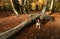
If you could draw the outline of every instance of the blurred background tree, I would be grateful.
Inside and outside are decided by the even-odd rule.
[[[0,0],[0,11],[3,10],[7,11],[11,10],[12,12],[11,3],[10,5],[10,0]],[[36,5],[38,5],[38,10],[41,10],[42,8],[42,6],[44,6],[46,0],[29,0],[30,4],[30,6],[34,6],[35,10],[37,8]],[[60,0],[55,0],[55,1],[53,8],[54,6],[56,7],[51,9],[54,9],[55,11],[56,12],[60,11]],[[48,12],[50,7],[51,1],[52,0],[48,0],[47,10]],[[32,8],[34,7],[29,7]]]
[[[12,10],[11,6],[10,1],[6,0],[0,0],[0,11],[11,11]]]

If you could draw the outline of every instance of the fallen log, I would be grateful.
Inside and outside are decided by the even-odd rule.
[[[32,23],[36,21],[36,20],[40,15],[40,14],[36,16],[35,17],[28,20],[26,20],[20,24],[13,28],[9,30],[2,33],[0,33],[0,39],[7,39],[7,38],[15,33],[20,30],[24,27],[27,26],[27,25]]]

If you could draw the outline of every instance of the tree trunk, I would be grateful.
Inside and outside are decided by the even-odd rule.
[[[54,12],[54,6],[55,0],[53,0],[51,1],[50,12]]]
[[[13,10],[18,17],[18,12],[16,10],[14,6],[13,0],[10,0],[11,5]]]

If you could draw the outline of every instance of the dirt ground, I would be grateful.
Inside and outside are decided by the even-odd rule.
[[[28,19],[29,19],[28,16],[28,14],[24,15],[15,16],[17,15],[13,12],[11,12],[5,11],[7,12],[3,11],[5,12],[0,12],[0,33],[8,30],[16,26],[22,22]],[[30,12],[31,14],[38,13],[36,11],[32,11],[34,12]],[[38,10],[38,12],[39,12],[39,11]]]
[[[42,27],[41,25],[41,29],[36,28],[35,24],[30,25],[24,28],[19,32],[18,33],[15,38],[14,36],[14,39],[60,39],[60,13],[57,13],[50,15],[55,17],[55,20],[53,21],[46,22]],[[28,15],[27,14],[25,15],[19,15],[18,17],[13,13],[15,12],[0,12],[0,33],[8,30],[14,27],[27,19],[28,19]],[[33,13],[32,11],[31,13]],[[11,39],[13,39],[12,37]],[[35,14],[35,11],[34,12]],[[47,11],[47,13],[48,13],[48,12]]]
[[[19,35],[18,33],[14,39],[60,39],[60,13],[57,13],[50,15],[55,17],[55,20],[53,21],[46,22],[42,27],[41,25],[41,29],[36,28],[35,24],[34,24],[30,26],[28,26],[20,31],[19,33],[18,31]]]
[[[25,15],[21,15],[17,16],[12,12],[0,12],[0,33],[8,30],[16,26],[27,19],[28,19],[28,15],[27,14]]]

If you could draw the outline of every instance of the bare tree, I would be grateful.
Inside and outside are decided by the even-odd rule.
[[[50,12],[52,12],[52,9],[55,9],[53,8],[54,6],[55,0],[51,0]]]
[[[10,0],[11,5],[13,10],[18,17],[18,13],[15,8],[13,2],[13,0]]]

